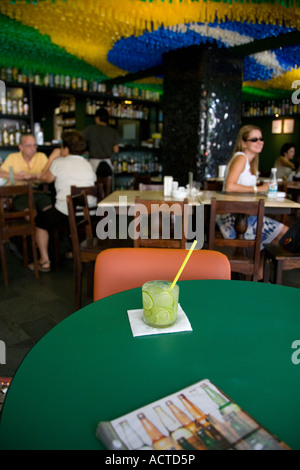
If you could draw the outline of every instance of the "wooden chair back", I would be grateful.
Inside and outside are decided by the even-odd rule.
[[[71,194],[72,196],[84,192],[88,195],[95,197],[96,197],[97,201],[98,202],[103,199],[103,192],[104,188],[103,183],[98,183],[93,186],[78,186],[72,185],[71,188]]]
[[[32,245],[33,258],[35,269],[35,278],[39,280],[38,261],[35,236],[34,211],[32,184],[27,185],[5,186],[0,187],[0,251],[1,255],[4,284],[8,286],[8,276],[5,253],[4,246],[12,237],[22,237],[23,243],[23,250],[24,266],[28,268],[27,236],[31,237]],[[28,207],[22,211],[16,211],[13,207],[13,197],[22,195],[28,197]]]
[[[111,176],[103,177],[99,177],[98,175],[97,179],[97,183],[98,185],[102,184],[103,186],[103,194],[101,198],[101,199],[108,196],[112,191],[112,178]]]
[[[134,228],[134,248],[146,247],[167,248],[185,248],[187,240],[188,216],[189,207],[187,198],[182,201],[153,201],[136,198],[135,203]]]
[[[213,191],[222,191],[223,187],[223,181],[213,181],[215,180],[210,181],[206,180],[205,182],[204,180],[204,190]]]
[[[135,190],[139,190],[139,185],[140,183],[145,184],[151,184],[151,177],[150,173],[143,174],[137,173],[135,173],[134,176],[135,181],[134,184],[134,188]]]
[[[93,186],[80,186],[82,187],[72,185],[71,188],[71,196],[80,194],[84,192],[87,196],[91,196],[95,198],[96,202],[93,206],[89,205],[89,208],[90,216],[95,216],[96,214],[97,207],[97,203],[101,201],[104,197],[104,187],[102,183],[97,183],[97,184]],[[96,221],[94,219],[91,221],[95,223],[91,225],[95,225]]]
[[[183,249],[145,248],[115,248],[102,251],[97,257],[95,265],[94,278],[94,301],[98,300],[125,290],[141,287],[145,282],[155,279],[160,279],[173,281],[187,254],[187,250]],[[180,280],[218,279],[231,280],[230,263],[225,255],[216,251],[202,250],[194,250],[194,251],[181,275]]]
[[[257,282],[260,262],[260,249],[261,245],[264,211],[264,203],[263,198],[255,202],[219,201],[212,197],[211,202],[211,206],[209,232],[208,248],[212,251],[216,247],[228,256],[230,263],[232,272],[240,273],[245,275],[247,279],[251,278]],[[235,214],[235,223],[236,237],[233,239],[224,239],[219,231],[216,232],[216,217],[219,213],[220,215],[231,214]],[[247,229],[248,223],[248,216],[253,215],[257,217],[256,238],[253,240],[244,239],[244,235]]]

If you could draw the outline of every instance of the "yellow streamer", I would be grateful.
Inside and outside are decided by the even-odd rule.
[[[299,8],[295,7],[286,8],[276,4],[259,4],[235,3],[231,5],[226,3],[200,0],[196,3],[189,0],[182,0],[144,2],[137,0],[56,0],[54,4],[51,0],[44,0],[36,5],[18,2],[14,5],[8,0],[0,0],[0,12],[27,25],[37,29],[43,34],[49,35],[53,43],[63,48],[70,53],[98,68],[110,78],[124,74],[124,70],[114,66],[107,61],[107,54],[117,40],[123,37],[138,36],[142,34],[146,28],[150,31],[162,25],[171,26],[195,22],[213,22],[217,14],[218,22],[226,19],[239,21],[258,22],[264,21],[269,24],[285,24],[300,29],[300,19]]]

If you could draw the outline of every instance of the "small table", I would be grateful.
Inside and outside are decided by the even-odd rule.
[[[98,421],[111,420],[181,389],[207,377],[263,425],[295,450],[300,448],[300,365],[291,361],[297,350],[292,348],[293,341],[299,340],[299,316],[300,290],[276,285],[242,281],[179,281],[181,306],[189,318],[193,331],[149,336],[133,337],[127,314],[128,309],[141,308],[141,288],[135,289],[116,294],[89,305],[68,317],[49,332],[33,347],[15,374],[7,394],[0,421],[0,449],[103,449],[101,442],[94,436]]]
[[[263,198],[265,203],[265,214],[282,214],[289,213],[293,210],[300,210],[300,203],[298,203],[289,199],[271,199],[264,195],[259,194],[257,195],[244,194],[240,193],[228,194],[216,191],[200,191],[199,195],[188,197],[190,206],[196,206],[202,204],[205,206],[210,206],[212,197],[214,197],[218,200],[227,200],[243,202],[252,202]],[[172,201],[177,202],[176,198],[164,196],[163,191],[145,191],[129,190],[127,191],[115,191],[98,203],[98,206],[103,207],[113,207],[118,210],[122,207],[128,207],[134,205],[135,199],[137,197],[144,199],[156,201],[161,200]]]

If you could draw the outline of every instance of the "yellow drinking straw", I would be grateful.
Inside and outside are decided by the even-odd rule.
[[[197,243],[197,240],[195,240],[192,245],[187,254],[186,257],[183,262],[176,276],[173,281],[173,282],[170,287],[169,290],[173,289],[184,268],[187,263],[187,262],[193,251]]]

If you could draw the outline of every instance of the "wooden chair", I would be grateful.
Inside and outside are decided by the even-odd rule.
[[[268,244],[264,244],[264,282],[269,282],[270,278],[270,267],[273,262],[274,269],[274,278],[275,284],[282,285],[282,275],[284,270],[289,270],[293,269],[300,268],[300,253],[294,253],[286,249],[280,245]]]
[[[97,201],[98,202],[103,199],[103,193],[104,187],[103,183],[96,182],[98,183],[92,186],[78,186],[72,185],[71,188],[71,195],[76,195],[81,193],[84,192],[88,195],[96,197]]]
[[[7,186],[0,187],[0,251],[4,281],[4,285],[8,286],[8,274],[5,253],[5,249],[4,245],[9,242],[12,237],[22,237],[23,245],[23,256],[25,268],[28,268],[28,260],[27,237],[31,237],[35,278],[39,280],[38,259],[35,236],[34,213],[33,193],[31,184],[22,186]],[[12,202],[14,197],[19,195],[24,195],[28,197],[28,209],[21,211],[14,211]]]
[[[204,190],[215,191],[222,191],[223,187],[223,181],[216,181],[214,180],[210,181],[206,180],[205,182],[204,180]]]
[[[189,210],[187,198],[182,201],[153,201],[136,198],[135,203],[134,228],[135,232],[134,237],[134,248],[146,247],[167,248],[185,248],[187,240],[188,212]]]
[[[99,177],[98,175],[97,179],[97,183],[98,185],[102,184],[103,186],[103,194],[101,198],[101,199],[108,196],[112,191],[112,178],[111,176],[103,177]]]
[[[263,199],[255,202],[219,201],[212,197],[211,205],[209,233],[208,248],[212,250],[216,247],[228,256],[230,263],[232,272],[243,274],[248,280],[258,281],[258,272],[260,264],[260,250],[262,234],[264,211],[264,203]],[[220,232],[216,232],[216,214],[232,214],[236,215],[235,228],[237,234],[235,239],[227,239],[223,238]],[[257,216],[257,223],[256,236],[255,240],[248,240],[244,239],[244,234],[247,229],[247,217],[244,215],[248,216],[253,215]]]
[[[135,190],[139,190],[139,185],[140,183],[145,184],[151,184],[151,177],[150,173],[141,174],[139,173],[135,173],[134,176],[135,181],[134,184],[134,188]]]
[[[69,217],[69,222],[72,245],[75,276],[75,307],[77,311],[81,306],[82,275],[83,263],[86,263],[88,267],[88,293],[92,294],[93,276],[93,272],[94,262],[98,254],[101,250],[106,248],[102,240],[93,236],[92,226],[87,199],[87,194],[84,192],[79,194],[67,196],[67,201]],[[82,216],[78,216],[78,212],[82,212]]]
[[[85,192],[87,196],[92,196],[97,199],[96,200],[96,204],[92,206],[90,204],[89,206],[89,210],[91,218],[93,228],[93,232],[95,235],[96,213],[97,207],[97,203],[101,201],[104,197],[104,187],[102,183],[98,183],[93,186],[88,186],[82,187],[72,185],[71,188],[71,196],[76,195]]]
[[[150,191],[148,190],[155,191],[162,191],[164,189],[164,185],[158,184],[147,184],[139,183],[139,191]]]
[[[143,248],[138,249],[132,248],[117,248],[103,251],[97,256],[94,275],[94,301],[122,291],[142,286],[145,282],[155,279],[160,279],[173,281],[179,269],[187,254],[187,250],[183,249]],[[230,280],[231,276],[230,268],[230,264],[226,256],[219,252],[206,250],[194,250],[180,277],[180,280],[215,279],[221,279]]]
[[[60,226],[54,227],[52,233],[54,249],[55,264],[58,266],[60,257],[60,242],[63,237],[69,236],[69,225],[62,225]],[[98,183],[93,186],[80,186],[71,185],[71,195],[75,195],[84,192],[88,195],[93,196],[97,199],[97,203],[103,199],[103,183]],[[96,213],[97,205],[93,206],[89,206],[89,209],[92,223],[93,233],[95,234],[96,219],[95,215]]]

